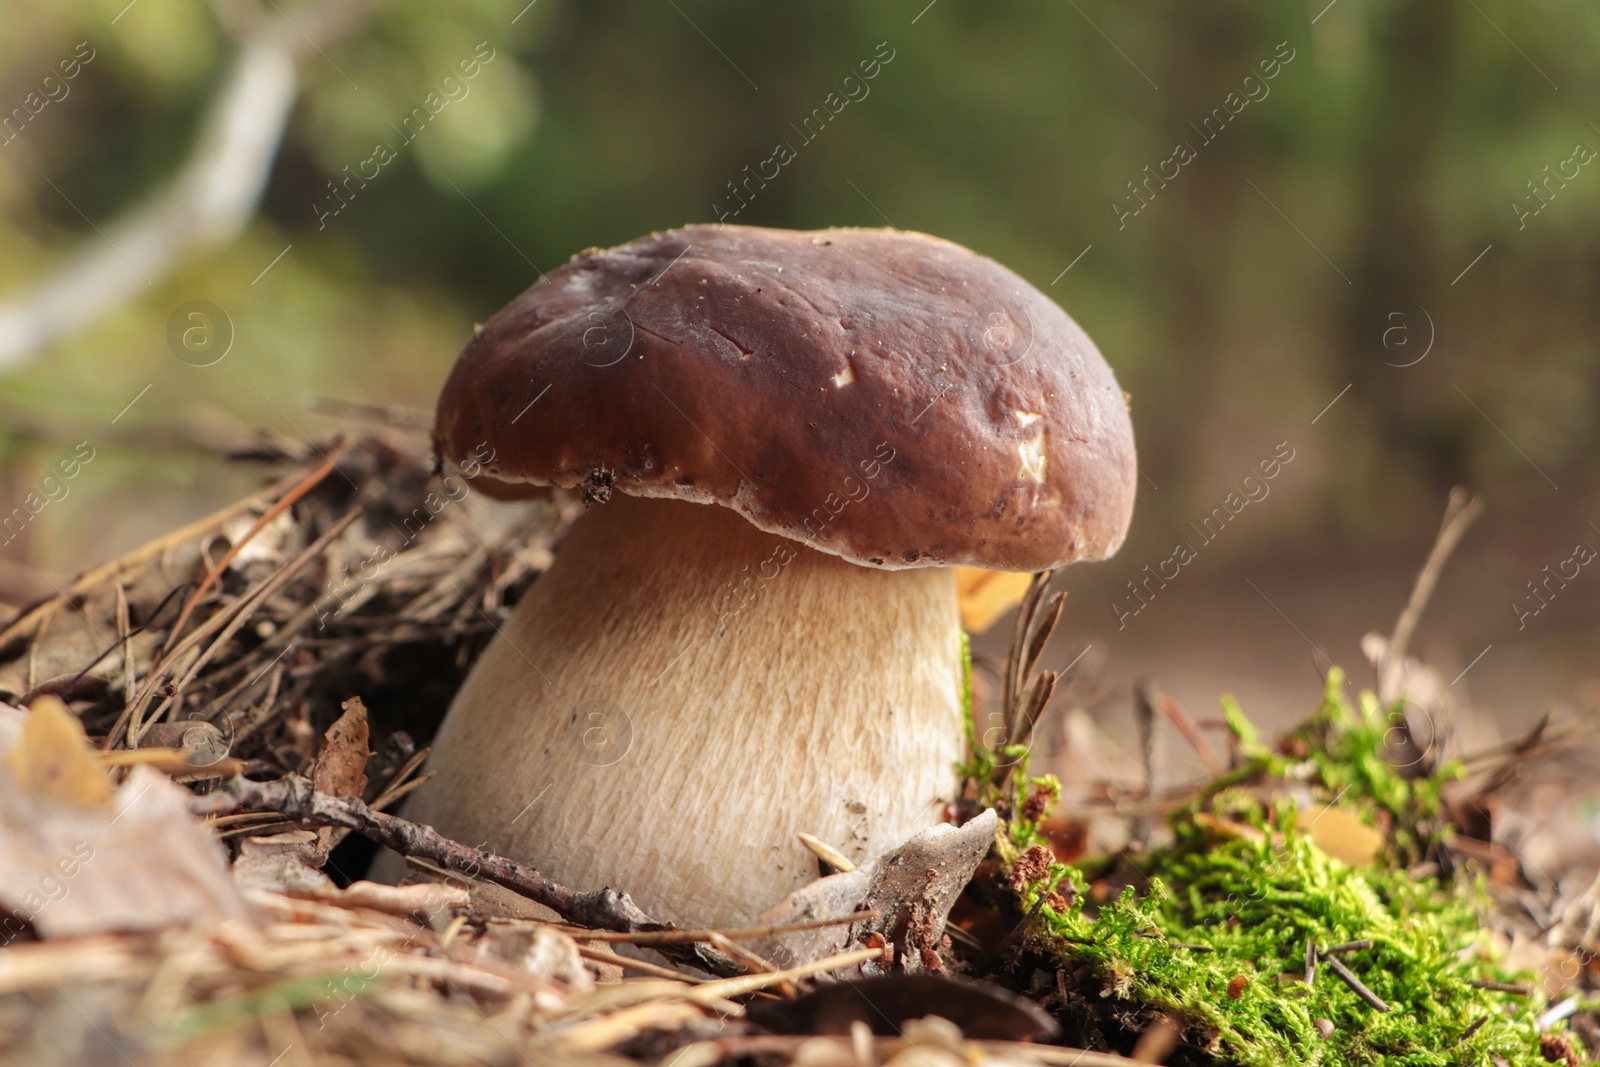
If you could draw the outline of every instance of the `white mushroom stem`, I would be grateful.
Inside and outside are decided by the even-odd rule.
[[[415,795],[407,813],[451,837],[513,857],[576,889],[619,888],[657,919],[698,926],[739,926],[818,875],[817,860],[796,837],[802,831],[816,835],[859,865],[939,820],[963,751],[957,596],[951,571],[939,569],[872,571],[758,530],[724,507],[615,496],[587,514],[470,673],[440,730],[429,766],[437,776]]]

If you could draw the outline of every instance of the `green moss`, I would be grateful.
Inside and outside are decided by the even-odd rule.
[[[1543,1005],[1538,998],[1488,991],[1470,983],[1512,979],[1495,965],[1483,940],[1482,915],[1490,905],[1482,886],[1463,877],[1449,883],[1411,876],[1404,865],[1444,833],[1438,828],[1439,788],[1459,772],[1449,765],[1417,777],[1384,761],[1385,739],[1393,724],[1368,696],[1353,710],[1341,696],[1342,677],[1332,675],[1322,707],[1286,742],[1283,753],[1267,750],[1236,705],[1225,704],[1225,715],[1238,740],[1239,768],[1220,777],[1171,819],[1172,844],[1130,858],[1142,874],[1141,885],[1098,907],[1086,903],[1083,872],[1057,863],[1048,877],[1024,888],[1022,906],[1031,911],[1060,880],[1073,886],[1042,907],[1038,949],[1094,976],[1109,1013],[1144,1020],[1170,1012],[1187,1024],[1186,1037],[1226,1063],[1257,1065],[1345,1064],[1444,1065],[1543,1064],[1532,1022]],[[1371,866],[1351,868],[1313,845],[1294,805],[1272,789],[1292,781],[1320,803],[1335,803],[1390,831],[1388,847]],[[1338,957],[1392,1011],[1380,1013],[1321,963],[1310,986],[1304,982],[1306,943],[1326,946],[1364,939],[1374,945]],[[1317,1020],[1333,1023],[1332,1036],[1323,1037]]]

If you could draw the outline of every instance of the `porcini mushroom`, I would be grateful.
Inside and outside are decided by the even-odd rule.
[[[1092,342],[1062,310],[1016,274],[956,244],[922,235],[880,230],[787,231],[736,226],[692,226],[581,254],[531,287],[476,332],[444,385],[437,411],[435,450],[489,496],[524,496],[537,487],[583,488],[591,506],[472,669],[435,740],[431,780],[407,811],[447,835],[518,858],[574,889],[623,888],[652,916],[695,925],[741,925],[818,873],[796,833],[810,832],[861,864],[939,819],[964,748],[955,565],[1028,572],[1112,554],[1124,537],[1135,495],[1134,443],[1124,395]]]

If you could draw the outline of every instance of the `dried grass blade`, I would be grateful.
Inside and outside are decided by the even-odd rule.
[[[1040,613],[1034,632],[1022,664],[1022,673],[1024,677],[1032,671],[1050,638],[1056,628],[1063,613],[1067,594],[1063,592],[1056,592],[1050,599]]]
[[[243,598],[229,623],[188,669],[150,718],[152,722],[159,721],[164,713],[182,694],[206,663],[227,645],[228,641],[252,616],[255,610],[291,579],[308,563],[317,557],[363,513],[357,507],[336,522],[293,560],[282,567],[253,594]],[[128,730],[130,745],[137,745],[137,715]]]
[[[336,461],[345,448],[342,442],[334,446],[325,462],[297,485],[280,497],[210,570],[200,584],[188,598],[155,660],[159,663],[168,654],[196,606],[242,549],[265,527],[319,484],[336,469]]]
[[[1443,567],[1466,531],[1485,508],[1482,501],[1469,495],[1465,489],[1458,487],[1452,489],[1436,540],[1415,582],[1407,603],[1398,619],[1385,651],[1379,677],[1379,698],[1386,703],[1396,700],[1401,692],[1406,651],[1416,626],[1432,595]]]

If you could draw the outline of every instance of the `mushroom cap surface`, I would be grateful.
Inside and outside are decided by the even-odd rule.
[[[729,507],[760,529],[862,565],[891,569],[953,565],[1029,571],[1112,555],[1124,538],[1135,498],[1135,448],[1126,399],[1094,344],[1064,311],[1014,272],[959,245],[930,236],[882,229],[783,230],[729,225],[696,225],[640,238],[609,250],[587,250],[545,276],[481,326],[461,354],[441,393],[433,439],[441,460],[474,475],[473,486],[497,497],[528,496],[539,486],[590,487]]]

